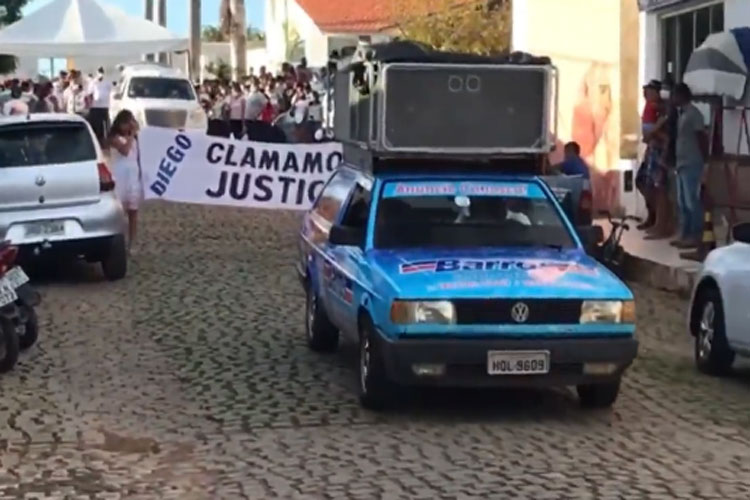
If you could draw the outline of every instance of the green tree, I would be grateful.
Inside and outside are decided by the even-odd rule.
[[[0,0],[0,15],[4,10],[4,15],[0,19],[0,27],[11,24],[21,19],[22,15],[21,10],[28,1],[29,0]],[[13,72],[16,68],[17,64],[17,60],[14,56],[8,55],[0,55],[0,74],[5,74]]]
[[[201,33],[201,40],[208,42],[228,42],[228,36],[224,33],[220,27],[212,26],[203,26]],[[265,32],[253,27],[248,27],[246,33],[247,41],[261,41],[265,40]]]
[[[439,50],[473,53],[486,55],[495,54],[507,51],[510,46],[512,16],[510,0],[399,0],[399,9],[405,13],[400,17],[405,20],[397,24],[397,28],[403,38],[420,42]]]
[[[285,57],[286,61],[295,61],[301,58],[304,54],[304,43],[297,29],[287,21],[283,22],[283,29],[285,34],[286,52]]]
[[[203,26],[201,32],[201,40],[207,42],[226,42],[227,38],[220,28],[213,26]]]
[[[261,30],[252,26],[247,28],[246,36],[248,41],[265,41],[265,33]]]
[[[221,31],[227,36],[231,44],[232,60],[236,67],[232,68],[235,79],[238,81],[247,74],[246,48],[247,38],[247,30],[245,0],[221,0],[219,7],[220,26]]]
[[[218,80],[225,81],[232,81],[232,69],[230,64],[222,59],[217,60],[219,61],[209,63],[205,68],[207,72],[215,76]]]

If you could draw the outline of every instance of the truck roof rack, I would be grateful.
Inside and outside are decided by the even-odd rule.
[[[356,146],[343,144],[343,155],[345,164],[373,175],[388,173],[492,173],[530,175],[543,175],[546,157],[542,155],[532,154],[521,154],[490,157],[483,155],[459,155],[445,156],[424,154],[420,155],[384,157]]]
[[[493,55],[481,55],[469,53],[461,53],[446,51],[438,51],[418,42],[408,41],[394,41],[378,44],[360,44],[355,52],[353,65],[362,64],[366,62],[399,63],[448,64],[505,64],[528,65],[551,65],[551,58],[544,56],[536,56],[522,52],[512,52]]]

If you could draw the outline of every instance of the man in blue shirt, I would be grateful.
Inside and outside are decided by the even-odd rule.
[[[589,167],[586,163],[580,156],[580,145],[576,142],[568,142],[564,147],[564,161],[557,165],[562,174],[567,175],[580,175],[586,179],[590,179]]]

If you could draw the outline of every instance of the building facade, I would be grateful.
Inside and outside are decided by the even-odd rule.
[[[321,67],[326,65],[331,52],[335,50],[340,52],[347,47],[355,47],[360,40],[364,39],[376,43],[390,39],[389,28],[392,24],[391,19],[390,0],[373,1],[369,0],[265,0],[265,28],[268,56],[271,66],[278,66],[284,62],[297,62],[304,56],[311,67]]]
[[[681,82],[689,58],[693,50],[702,44],[708,35],[738,27],[750,26],[750,0],[640,0],[642,49],[641,58],[641,83],[647,82],[651,79]],[[736,112],[725,112],[723,125],[724,149],[729,154],[737,154],[737,139],[739,135],[740,115]],[[746,144],[743,140],[740,154],[750,154]],[[750,106],[750,92],[746,92],[744,105]]]
[[[634,0],[513,0],[512,41],[513,49],[550,57],[559,70],[558,148],[550,159],[553,163],[561,159],[563,143],[575,140],[581,147],[582,155],[591,167],[594,202],[597,208],[616,211],[620,207],[635,211],[636,198],[630,180],[637,162],[639,122],[639,11]],[[560,21],[564,19],[575,19],[575,24]]]

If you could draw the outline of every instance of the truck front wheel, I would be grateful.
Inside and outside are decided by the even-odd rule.
[[[309,283],[306,288],[306,306],[305,310],[306,318],[306,330],[308,346],[314,351],[321,352],[332,352],[337,349],[339,338],[339,334],[338,330],[329,319],[312,286]]]
[[[360,328],[359,359],[358,367],[359,383],[359,397],[362,407],[373,410],[382,410],[391,406],[394,402],[397,387],[387,377],[385,365],[373,325],[369,318],[362,318]]]
[[[588,384],[576,386],[581,406],[585,408],[608,408],[612,406],[618,397],[620,386],[620,378],[614,382],[596,384]]]

